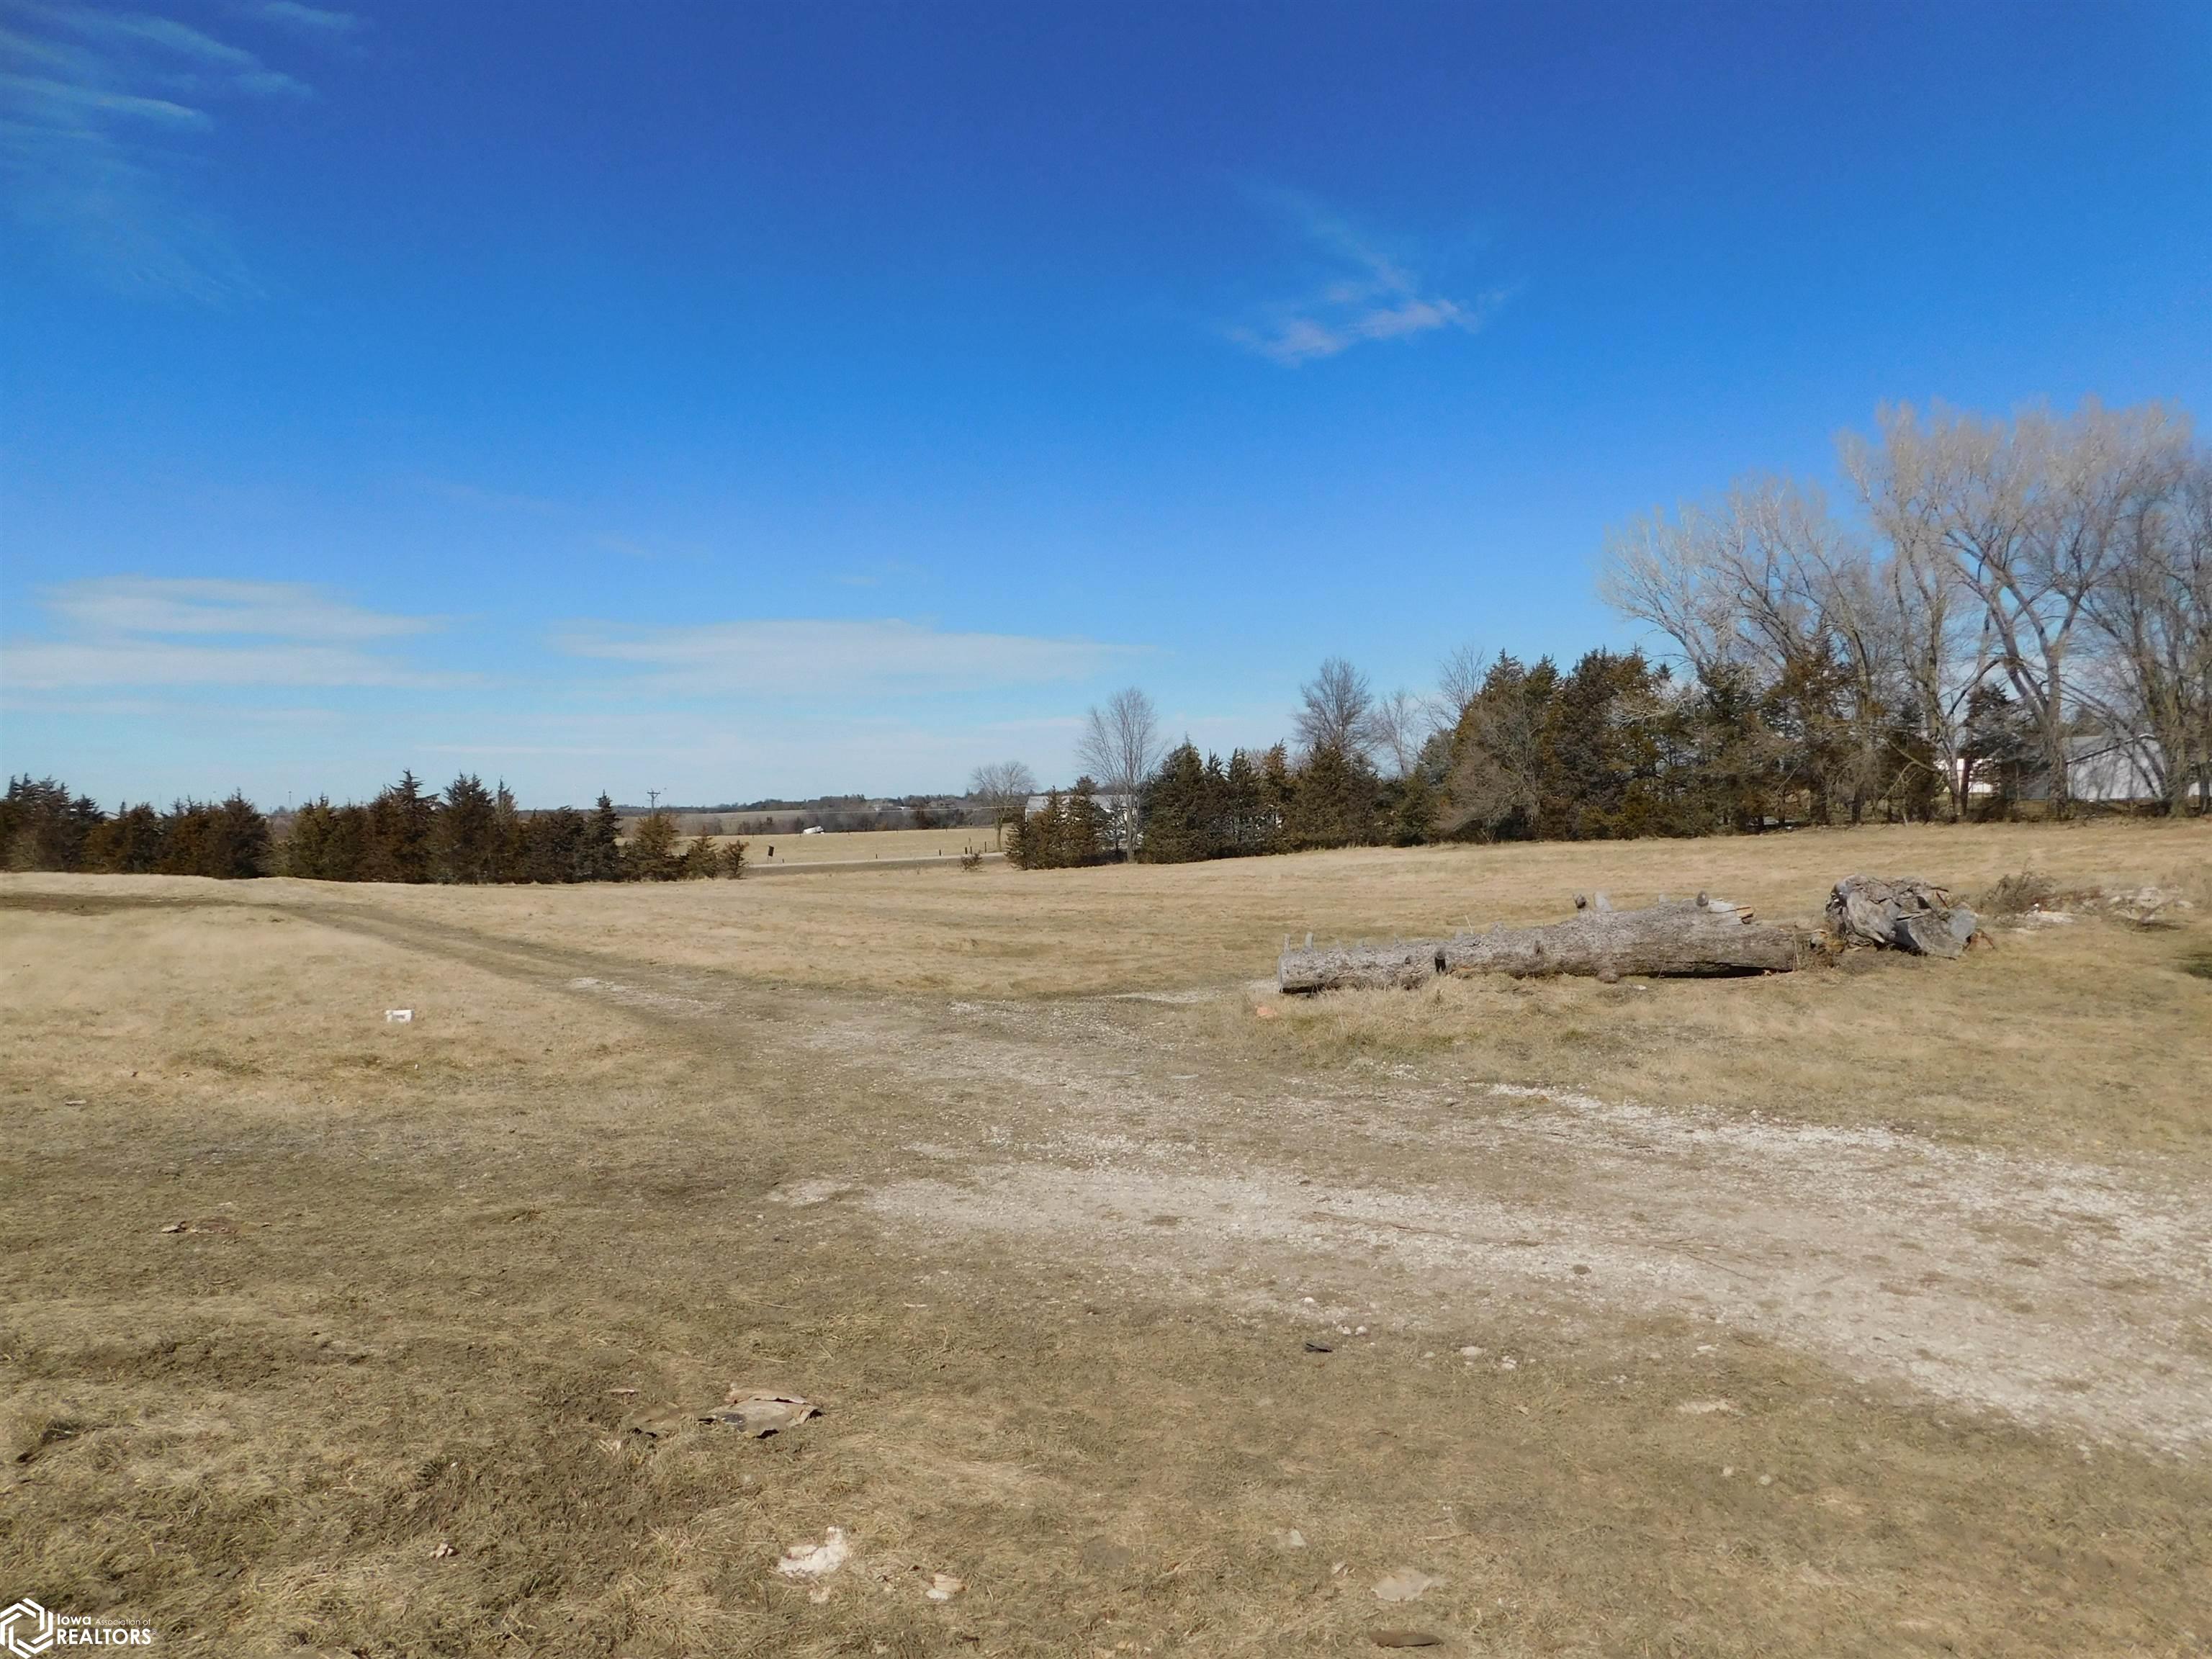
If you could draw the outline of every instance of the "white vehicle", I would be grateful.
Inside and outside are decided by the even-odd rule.
[[[816,836],[826,833],[823,827],[818,825],[804,828],[801,832],[803,836]]]

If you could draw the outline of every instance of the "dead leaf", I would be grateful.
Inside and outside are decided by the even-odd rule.
[[[458,1555],[458,1550],[450,1540],[441,1540],[431,1553],[433,1559],[453,1559]]]
[[[924,1593],[927,1598],[933,1601],[945,1602],[964,1591],[966,1585],[963,1580],[949,1574],[939,1572],[932,1574],[930,1582]]]
[[[1445,1582],[1413,1567],[1402,1567],[1384,1576],[1374,1584],[1372,1593],[1380,1601],[1393,1603],[1410,1602],[1418,1599],[1428,1589]]]

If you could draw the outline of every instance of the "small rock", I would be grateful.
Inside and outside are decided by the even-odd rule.
[[[1417,1600],[1430,1589],[1443,1583],[1443,1580],[1412,1567],[1401,1567],[1379,1578],[1371,1589],[1376,1599],[1390,1603],[1402,1603]]]
[[[1300,1530],[1294,1528],[1273,1529],[1271,1535],[1278,1548],[1287,1550],[1298,1550],[1307,1547],[1307,1541]]]
[[[459,1553],[455,1546],[449,1540],[441,1540],[431,1552],[432,1558],[437,1559],[447,1559],[455,1558]]]
[[[823,1545],[796,1544],[789,1547],[774,1569],[780,1576],[799,1580],[818,1580],[838,1571],[850,1558],[850,1546],[842,1528],[828,1527]]]
[[[796,1425],[820,1414],[819,1407],[800,1397],[781,1395],[768,1391],[746,1391],[733,1384],[727,1393],[724,1407],[702,1415],[702,1422],[739,1429],[752,1437],[763,1438]]]

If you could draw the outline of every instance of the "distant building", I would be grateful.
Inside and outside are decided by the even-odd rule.
[[[2164,798],[2157,779],[2163,768],[2163,752],[2154,738],[2094,732],[2076,733],[2068,738],[2067,794],[2075,803],[2121,805],[2156,802]],[[1978,766],[1968,790],[1969,797],[1978,799],[2012,792],[2013,799],[2045,802],[2051,799],[2049,769],[2033,755],[2001,768],[1985,763]]]
[[[1109,840],[1118,845],[1125,841],[1124,828],[1135,818],[1139,807],[1139,798],[1133,794],[1119,792],[1097,791],[1090,799],[1105,815]],[[1036,815],[1044,809],[1048,798],[1045,793],[1029,796],[1024,807],[1024,818]],[[1067,799],[1072,792],[1061,790],[1062,799]]]

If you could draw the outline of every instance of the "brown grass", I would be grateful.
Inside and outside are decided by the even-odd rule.
[[[999,844],[992,828],[965,826],[943,829],[836,832],[811,836],[781,833],[708,837],[717,847],[742,838],[755,868],[835,862],[850,863],[941,858],[951,862],[967,850],[997,851]]]
[[[1845,871],[1917,872],[1973,893],[2026,866],[2068,886],[2179,881],[2206,900],[2203,830],[2100,827],[1808,835],[1757,842],[1344,854],[1188,869],[891,873],[646,889],[471,892],[25,877],[1,883],[0,1252],[9,1291],[0,1320],[0,1591],[156,1625],[169,1650],[229,1654],[1255,1654],[1360,1650],[1380,1626],[1432,1629],[1454,1653],[2191,1653],[2209,1638],[2206,1462],[2088,1428],[1972,1412],[1686,1305],[1590,1308],[1517,1291],[1395,1301],[1378,1279],[1364,1339],[1298,1312],[1297,1291],[1362,1263],[1176,1255],[1197,1218],[1137,1217],[1158,1254],[900,1224],[869,1199],[950,1144],[981,1182],[1006,1158],[1081,1160],[1115,1138],[1189,1142],[1188,1156],[1413,1193],[1473,1177],[1401,1133],[1392,1101],[1431,1078],[1496,1079],[1802,1120],[1886,1122],[2202,1189],[2209,1115],[2188,1075],[2212,1025],[2201,925],[2157,933],[2100,920],[2006,936],[1992,955],[1711,986],[1470,985],[1252,1009],[1284,932],[1375,935],[1560,913],[1576,888],[1634,898],[1699,888],[1806,918]],[[732,1381],[805,1391],[829,1415],[764,1443],[695,1430],[647,1443],[626,1425],[714,1401]],[[819,1606],[768,1571],[783,1546],[844,1526],[859,1553]],[[1386,1609],[1366,1587],[1401,1564],[1446,1580],[1412,1607]],[[1021,1043],[971,1042],[950,1006],[979,998]],[[2212,1361],[2212,1321],[2185,1298],[2162,1316]],[[972,1587],[946,1607],[921,1595],[939,1570]],[[1458,1358],[1462,1344],[1521,1357],[1511,1373]],[[1230,989],[1178,1004],[1096,998]]]

